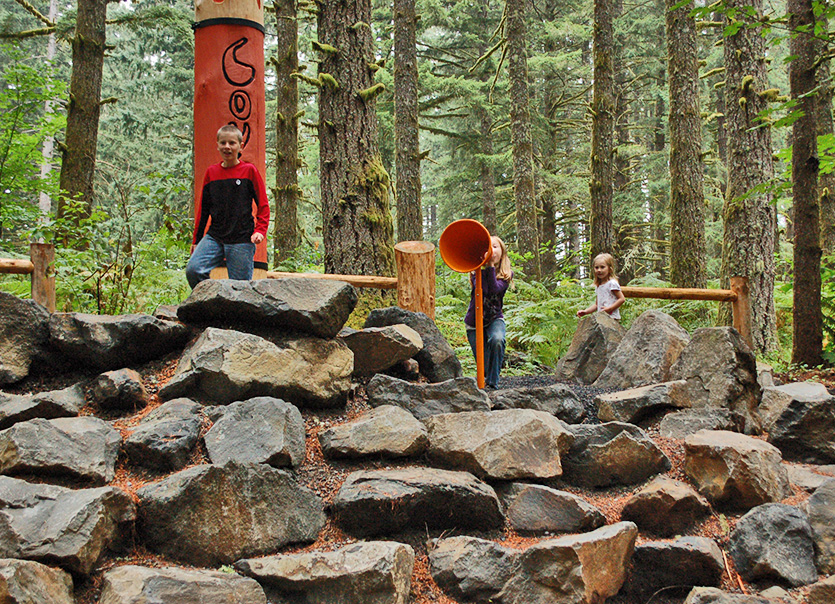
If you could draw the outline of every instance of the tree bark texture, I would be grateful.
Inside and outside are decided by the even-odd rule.
[[[107,0],[79,0],[77,4],[76,28],[72,43],[72,72],[70,84],[70,97],[60,179],[62,195],[58,202],[57,214],[64,217],[68,199],[80,199],[84,205],[84,214],[89,217],[93,204],[95,167],[100,110],[102,76],[105,48],[105,37]]]
[[[397,233],[399,241],[418,241],[423,239],[423,227],[422,223],[418,107],[418,70],[417,65],[415,0],[394,0],[394,74],[397,212]]]
[[[320,93],[319,97],[320,183],[322,201],[325,273],[391,276],[394,272],[393,227],[390,211],[389,191],[390,181],[382,162],[378,146],[378,128],[375,110],[375,97],[382,87],[374,84],[373,46],[370,26],[371,18],[371,0],[346,0],[321,3],[318,18],[318,33],[321,57],[319,67]]]
[[[818,189],[820,204],[821,245],[823,256],[835,256],[835,173],[819,174]],[[818,136],[834,135],[832,108],[833,96],[833,87],[831,71],[831,60],[821,61],[816,74],[819,91],[817,97],[817,132]],[[822,56],[829,51],[829,45],[819,42],[818,55]],[[822,21],[824,32],[828,32],[828,25],[827,21]]]
[[[816,106],[818,101],[812,93],[816,86],[816,51],[818,46],[812,33],[815,21],[813,11],[812,0],[788,0],[789,26],[793,34],[790,40],[790,53],[793,57],[789,70],[791,98],[796,100],[803,115],[792,124],[792,187],[795,231],[794,236],[793,340],[792,351],[792,362],[815,366],[823,363],[822,350],[820,214],[817,185],[819,163],[817,149]]]
[[[483,224],[491,234],[495,234],[497,230],[496,203],[495,179],[491,162],[487,159],[483,159],[480,163],[480,182],[482,194],[482,214]],[[480,152],[486,158],[492,157],[494,151],[493,146],[492,119],[486,108],[480,106],[478,110],[480,121]]]
[[[277,29],[276,53],[273,62],[275,67],[278,89],[276,97],[276,178],[274,191],[275,211],[273,261],[274,265],[291,256],[300,243],[300,235],[298,221],[298,203],[300,195],[297,172],[299,167],[298,144],[298,80],[291,76],[298,71],[298,30],[296,0],[274,0]]]
[[[540,276],[538,229],[536,214],[536,201],[533,168],[533,149],[529,103],[525,10],[525,0],[507,0],[506,9],[507,20],[506,31],[508,50],[508,74],[510,82],[511,116],[511,132],[514,173],[514,195],[516,203],[517,235],[518,252],[531,255],[524,267],[525,273],[531,278]]]
[[[767,100],[757,94],[768,88],[765,55],[765,41],[755,19],[746,15],[745,7],[752,6],[759,17],[762,12],[761,0],[729,0],[728,8],[737,10],[737,18],[745,22],[744,26],[725,38],[724,55],[726,70],[726,88],[728,151],[728,186],[725,200],[722,269],[722,284],[726,289],[732,276],[748,277],[751,295],[752,337],[755,354],[772,349],[776,328],[776,319],[773,296],[776,213],[770,191],[754,188],[766,186],[773,175],[771,133],[768,127],[758,127],[757,115],[767,107]]]
[[[615,3],[611,0],[594,0],[593,52],[593,81],[590,194],[591,200],[591,258],[602,252],[610,253],[614,252],[613,205],[614,162],[614,129],[615,107],[614,84],[614,25]]]
[[[706,286],[705,262],[704,171],[701,154],[701,119],[699,97],[698,57],[695,24],[688,5],[673,9],[677,0],[666,0],[666,32],[668,55],[668,79],[670,104],[669,119],[670,143],[669,161],[670,179],[670,280],[677,287],[702,288]]]

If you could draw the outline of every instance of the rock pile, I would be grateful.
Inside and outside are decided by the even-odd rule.
[[[561,380],[610,390],[598,397],[595,418],[566,384],[483,392],[464,376],[451,348],[427,316],[394,308],[372,311],[363,330],[343,329],[357,299],[353,287],[339,282],[291,279],[253,282],[204,281],[169,319],[138,315],[114,317],[47,312],[28,302],[1,293],[0,384],[15,393],[0,393],[0,602],[99,603],[322,603],[405,604],[417,600],[413,578],[428,571],[437,587],[455,601],[512,604],[644,602],[660,591],[688,602],[780,602],[776,585],[821,603],[833,592],[832,580],[821,577],[835,570],[835,467],[791,465],[785,462],[834,463],[835,397],[815,386],[768,384],[743,340],[730,328],[713,328],[687,334],[666,314],[650,310],[627,332],[601,315],[584,317],[558,373]],[[65,389],[25,394],[15,385],[53,365],[91,368],[88,379]],[[149,390],[136,364],[181,351],[175,372],[168,382]],[[318,418],[343,407],[364,389],[368,405],[340,422],[321,424]],[[311,478],[312,459],[320,453],[337,471],[330,491]],[[689,535],[710,515],[735,518],[723,536]],[[598,489],[614,489],[622,500],[617,506],[601,506]],[[422,379],[404,381],[401,365],[414,357]],[[736,572],[760,595],[731,594]],[[122,467],[148,479],[134,485],[116,476]],[[131,554],[137,546],[158,557],[152,565]],[[812,492],[804,505],[789,505],[795,492]]]

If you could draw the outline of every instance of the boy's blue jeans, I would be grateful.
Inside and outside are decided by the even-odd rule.
[[[506,330],[506,325],[503,318],[499,318],[494,320],[484,328],[485,385],[496,388],[498,385],[500,372],[503,362],[505,350]],[[476,355],[476,330],[467,328],[467,337],[474,355]]]
[[[211,270],[222,265],[225,257],[229,279],[244,280],[252,280],[256,244],[250,243],[224,244],[216,240],[211,235],[206,234],[197,245],[188,262],[186,269],[186,275],[188,282],[192,289],[200,282],[209,278]]]

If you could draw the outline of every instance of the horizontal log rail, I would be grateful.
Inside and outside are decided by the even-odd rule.
[[[32,274],[35,269],[34,263],[30,260],[20,259],[14,259],[0,258],[0,273],[13,274]]]
[[[395,277],[389,277],[358,275],[330,274],[316,273],[299,273],[285,272],[267,271],[266,276],[269,279],[296,278],[306,278],[326,280],[336,280],[346,282],[356,287],[384,289],[397,289],[399,280]]]
[[[30,260],[20,259],[10,259],[0,258],[0,274],[31,274],[31,298],[51,312],[56,310],[55,278],[53,265],[55,256],[53,244],[33,243],[30,246]]]

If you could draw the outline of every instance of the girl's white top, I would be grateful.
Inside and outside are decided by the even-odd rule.
[[[595,288],[596,294],[598,312],[602,312],[604,308],[609,306],[615,302],[618,298],[613,293],[614,290],[621,290],[620,285],[616,279],[609,279],[608,281],[600,285]],[[610,316],[615,319],[620,319],[619,307],[613,311]]]

